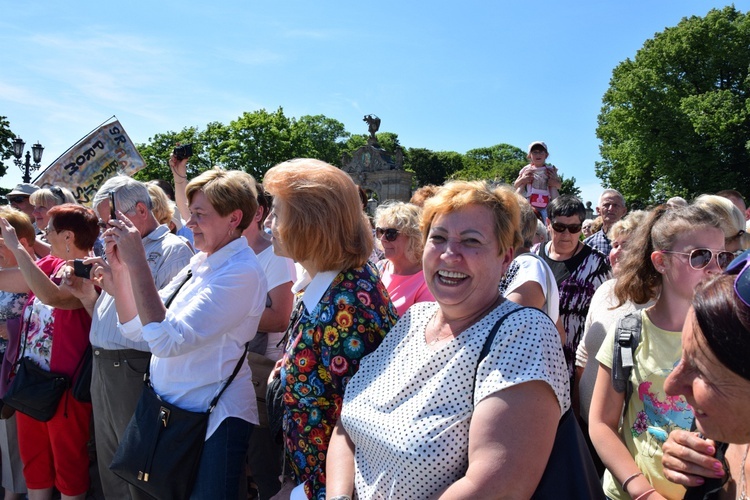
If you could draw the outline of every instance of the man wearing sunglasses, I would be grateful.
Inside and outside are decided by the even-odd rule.
[[[19,184],[10,192],[6,196],[9,202],[12,207],[25,213],[34,221],[34,218],[32,214],[34,210],[34,206],[29,201],[30,196],[40,188],[34,184],[26,183]]]
[[[607,235],[611,227],[623,217],[627,211],[624,198],[621,193],[613,189],[607,189],[602,194],[599,200],[598,211],[602,218],[602,226],[601,230],[584,240],[584,243],[598,250],[604,255],[608,257],[611,250],[611,243]]]

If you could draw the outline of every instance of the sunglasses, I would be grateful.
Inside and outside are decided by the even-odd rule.
[[[49,188],[50,192],[59,200],[63,203],[65,202],[65,196],[61,188],[57,186],[52,186],[50,187]]]
[[[734,258],[734,254],[727,251],[720,251],[716,252],[706,248],[697,248],[699,249],[694,249],[688,253],[662,250],[661,253],[684,255],[689,256],[689,264],[692,269],[697,270],[701,270],[707,267],[715,255],[718,266],[722,271],[726,270]]]
[[[386,241],[392,242],[396,240],[398,236],[399,232],[396,228],[384,228],[376,227],[375,232],[376,236],[379,240],[384,234]]]
[[[22,196],[8,196],[7,198],[10,203],[14,203],[19,204],[24,202],[28,197]]]
[[[567,230],[572,234],[579,233],[582,229],[582,224],[566,224],[558,222],[552,222],[551,226],[555,232],[559,233],[563,233]]]
[[[737,295],[744,304],[750,307],[750,273],[746,271],[750,268],[750,250],[746,250],[733,260],[726,269],[725,273],[729,275],[737,275],[734,284],[734,290]]]

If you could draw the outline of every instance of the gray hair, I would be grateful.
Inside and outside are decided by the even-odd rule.
[[[609,194],[616,195],[622,203],[624,207],[625,206],[626,206],[625,200],[622,194],[618,191],[614,189],[608,188],[603,191],[599,198],[599,205],[601,204],[602,200],[605,196]]]
[[[92,202],[92,207],[95,211],[100,203],[108,199],[109,192],[114,192],[117,208],[120,212],[125,213],[133,210],[137,203],[144,203],[146,207],[150,210],[152,209],[152,203],[146,185],[130,177],[122,175],[118,175],[107,180],[100,188],[97,192]]]

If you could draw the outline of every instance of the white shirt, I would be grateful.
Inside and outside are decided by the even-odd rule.
[[[273,247],[270,246],[256,255],[262,267],[267,280],[268,288],[269,292],[278,286],[296,280],[296,269],[293,260],[286,257],[277,256],[273,251]],[[267,342],[265,356],[275,360],[280,359],[284,351],[284,345],[276,347],[287,332],[283,331],[281,332],[267,332]]]
[[[192,411],[207,411],[211,401],[228,379],[241,357],[246,343],[254,337],[265,305],[267,289],[266,279],[257,258],[244,237],[240,237],[209,256],[202,252],[194,256],[188,265],[159,294],[165,302],[186,278],[189,268],[192,272],[192,278],[182,286],[168,310],[164,321],[142,326],[138,316],[120,327],[123,335],[133,340],[146,340],[153,355],[150,367],[150,377],[155,390],[163,399],[184,409]],[[210,415],[206,440],[210,437],[225,418],[236,417],[258,424],[257,408],[249,365],[243,362],[239,373],[218,401],[218,405]]]
[[[530,253],[524,253],[515,257],[514,262],[518,267],[514,266],[513,276],[510,276],[511,270],[508,271],[510,282],[506,287],[502,295],[506,297],[526,282],[533,281],[540,285],[545,298],[545,302],[543,310],[555,323],[559,317],[559,292],[557,284],[552,271],[548,264],[538,257]]]
[[[554,390],[562,414],[569,408],[569,380],[564,356],[555,327],[540,311],[530,308],[511,314],[500,327],[489,353],[477,366],[478,357],[493,326],[503,315],[519,306],[507,300],[448,344],[434,351],[425,343],[424,334],[427,324],[437,311],[438,305],[431,302],[415,303],[385,337],[378,349],[363,359],[359,371],[351,378],[345,392],[341,420],[355,447],[355,485],[358,498],[429,498],[462,477],[467,470],[469,429],[474,406],[488,396],[523,382],[538,380],[545,382]]]

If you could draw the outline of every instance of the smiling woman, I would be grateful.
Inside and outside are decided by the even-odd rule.
[[[358,498],[414,497],[423,498],[476,498],[499,491],[511,498],[530,498],[537,487],[549,457],[559,418],[569,407],[569,389],[562,350],[554,323],[537,309],[523,309],[499,296],[498,283],[520,241],[518,204],[514,193],[508,188],[492,188],[482,182],[450,182],[426,202],[421,227],[425,245],[423,264],[426,282],[436,301],[415,304],[408,310],[374,353],[367,357],[347,387],[341,420],[332,437],[327,469],[329,495],[348,499],[355,491]],[[499,328],[486,357],[479,356],[495,324]]]

